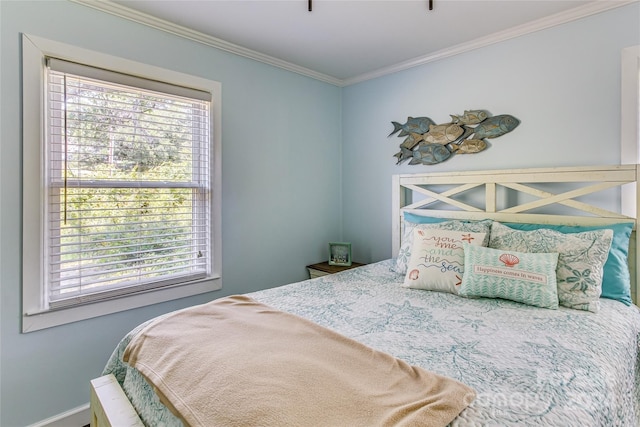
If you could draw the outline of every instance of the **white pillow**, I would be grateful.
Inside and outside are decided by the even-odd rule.
[[[424,230],[429,229],[451,230],[469,232],[481,232],[486,233],[485,240],[482,245],[487,247],[489,240],[489,234],[492,222],[491,220],[470,221],[458,220],[451,220],[437,223],[415,223],[404,220],[404,227],[401,242],[401,246],[397,257],[395,263],[391,269],[397,273],[406,274],[408,265],[411,258],[411,248],[413,240],[413,232],[416,228]]]
[[[457,294],[462,281],[464,269],[464,257],[463,242],[467,242],[472,245],[481,246],[486,236],[486,233],[433,229],[424,229],[416,228],[413,232],[413,237],[411,251],[411,256],[403,286],[408,288],[430,290]]]

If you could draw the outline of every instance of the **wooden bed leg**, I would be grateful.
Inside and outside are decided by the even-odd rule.
[[[91,427],[144,427],[144,425],[113,375],[109,374],[90,381],[91,397],[90,395],[91,418]]]

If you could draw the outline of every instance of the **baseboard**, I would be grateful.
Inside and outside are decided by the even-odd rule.
[[[33,424],[27,427],[82,427],[88,425],[90,422],[90,410],[89,403],[88,403],[62,413]]]

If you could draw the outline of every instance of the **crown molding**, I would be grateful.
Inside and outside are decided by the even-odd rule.
[[[592,2],[543,18],[467,42],[437,51],[431,54],[415,58],[351,78],[340,79],[258,52],[152,16],[120,5],[107,0],[68,0],[86,6],[194,41],[228,52],[322,81],[336,86],[343,87],[373,79],[412,68],[528,34],[563,24],[606,11],[640,1],[640,0],[600,0]]]
[[[157,29],[228,52],[264,63],[338,86],[342,86],[342,80],[274,57],[249,49],[180,25],[175,24],[106,0],[70,0],[68,1],[86,6],[132,21]]]
[[[638,2],[640,0],[599,0],[575,8],[536,20],[471,41],[440,50],[428,55],[419,57],[354,77],[342,80],[342,86],[347,86],[405,70],[484,47],[514,38],[563,24],[629,4]]]

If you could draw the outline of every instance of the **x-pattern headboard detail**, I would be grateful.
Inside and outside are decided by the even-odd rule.
[[[457,219],[482,219],[489,218],[497,221],[573,225],[600,225],[632,221],[636,230],[639,197],[637,185],[639,166],[632,165],[547,168],[427,173],[394,175],[392,195],[393,243],[392,251],[394,258],[398,253],[403,227],[404,211],[435,217]],[[634,230],[630,246],[629,260],[632,276],[632,296],[640,295],[637,285],[640,281],[635,265],[640,265]],[[602,200],[604,194],[609,206],[599,206]],[[620,200],[620,205],[611,208],[611,200],[615,206]]]

